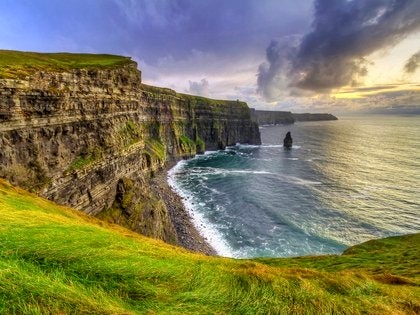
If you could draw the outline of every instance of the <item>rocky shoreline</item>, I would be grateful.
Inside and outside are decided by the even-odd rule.
[[[178,244],[186,249],[212,256],[217,255],[216,251],[211,247],[207,241],[199,232],[194,225],[191,217],[183,204],[182,199],[170,186],[168,182],[168,171],[175,166],[176,162],[172,162],[167,164],[165,168],[155,173],[153,178],[151,180],[151,188],[153,192],[163,200],[167,208],[178,237]]]

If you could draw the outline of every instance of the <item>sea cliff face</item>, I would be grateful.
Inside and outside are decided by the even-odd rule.
[[[104,68],[74,69],[63,72],[37,71],[23,79],[0,79],[0,176],[58,203],[74,207],[92,215],[97,215],[111,222],[119,223],[143,234],[177,244],[178,237],[165,203],[149,187],[150,178],[170,162],[190,157],[209,149],[222,149],[226,146],[239,142],[256,144],[260,143],[258,125],[251,120],[249,107],[244,103],[235,101],[220,101],[194,96],[179,94],[172,90],[148,86],[141,83],[141,74],[134,61],[116,67]]]

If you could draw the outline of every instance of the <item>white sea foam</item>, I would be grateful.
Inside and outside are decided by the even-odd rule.
[[[230,146],[226,148],[237,148],[241,149],[252,148],[259,148],[262,146],[260,145],[256,145],[246,144],[236,143],[236,145],[234,146]]]
[[[229,149],[238,148],[240,149],[257,148],[269,149],[274,148],[281,148],[285,147],[281,144],[265,144],[257,145],[245,144],[237,143],[233,146],[229,146],[225,148]],[[293,144],[292,149],[299,149],[302,147],[299,145],[294,145]]]
[[[203,155],[210,155],[218,153],[220,151],[205,151]],[[196,156],[199,157],[201,156]]]
[[[195,226],[200,233],[216,251],[218,255],[226,257],[234,257],[235,255],[232,250],[227,243],[223,236],[218,230],[215,225],[211,224],[195,207],[196,204],[200,204],[200,202],[194,202],[192,196],[190,196],[188,192],[184,190],[177,184],[176,179],[176,175],[181,172],[185,165],[186,161],[179,161],[173,168],[169,170],[167,179],[169,184],[172,188],[182,199],[184,205],[192,219],[192,221]]]
[[[275,174],[270,172],[262,170],[261,171],[255,170],[245,170],[225,169],[221,168],[205,167],[201,168],[190,169],[189,171],[189,175],[192,176],[199,176],[200,178],[205,177],[211,175],[223,175],[225,176],[231,174],[257,174],[266,175]]]
[[[241,144],[237,144],[236,147],[243,148],[261,148],[265,149],[278,148],[282,148],[285,147],[281,144],[269,144],[255,145]],[[293,145],[292,148],[295,149],[299,149],[302,147],[299,145]]]
[[[273,174],[271,173],[266,171],[262,171],[244,170],[224,170],[223,168],[222,172],[228,174]]]
[[[205,167],[207,168],[202,168],[190,170],[189,176],[193,175],[203,177],[201,176],[218,175],[222,175],[226,176],[227,175],[244,174],[267,175],[271,175],[282,180],[293,184],[304,185],[321,185],[323,182],[309,180],[298,177],[279,174],[274,173],[263,170],[257,171],[259,170],[231,170],[219,168]]]
[[[283,148],[283,145],[279,144],[278,145],[274,144],[269,144],[265,145],[261,145],[262,148]]]

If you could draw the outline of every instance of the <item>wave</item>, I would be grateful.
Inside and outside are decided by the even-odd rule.
[[[281,148],[285,147],[281,144],[269,144],[255,145],[241,144],[237,144],[236,147],[247,149],[245,148],[262,148],[266,149],[275,148]],[[292,149],[299,149],[302,147],[299,145],[294,145],[293,144]]]
[[[246,144],[242,144],[238,143],[234,146],[227,147],[230,148],[237,148],[241,149],[241,148],[245,149],[250,148],[259,148],[262,146],[260,145],[256,145]]]
[[[293,184],[304,185],[320,185],[323,183],[319,181],[314,181],[305,179],[298,177],[286,175],[276,174],[278,178],[279,178],[285,181]]]
[[[200,155],[202,156],[205,155],[203,156],[215,154],[219,153],[219,151],[205,151],[204,154]],[[198,157],[200,156],[199,154]]]
[[[320,185],[323,183],[320,181],[315,181],[293,176],[281,174],[276,173],[265,170],[239,169],[229,169],[210,167],[195,167],[187,170],[183,168],[187,162],[185,161],[180,161],[183,163],[178,163],[175,167],[170,170],[171,176],[183,174],[188,174],[188,176],[199,176],[197,177],[208,179],[207,175],[208,176],[215,175],[221,175],[225,176],[232,175],[267,175],[292,184],[303,185]]]
[[[273,173],[266,171],[262,171],[244,170],[224,170],[223,173],[230,174],[273,174]]]
[[[175,166],[168,171],[168,176],[167,180],[172,189],[181,197],[183,203],[191,218],[194,225],[200,233],[216,251],[218,255],[226,257],[234,257],[235,255],[232,249],[230,248],[225,239],[214,224],[210,223],[204,216],[204,215],[197,210],[195,205],[200,205],[201,201],[193,200],[188,191],[183,189],[180,185],[177,184],[176,177],[179,173],[182,173],[187,161],[183,160],[178,162]]]
[[[274,175],[276,174],[263,170],[244,170],[232,169],[228,169],[209,167],[195,167],[186,171],[182,170],[184,171],[179,170],[176,174],[187,173],[191,176],[199,176],[201,177],[210,175],[214,175],[245,174],[266,175]]]
[[[320,181],[314,181],[298,177],[280,174],[275,173],[264,170],[232,170],[220,168],[206,167],[202,167],[200,168],[196,167],[189,170],[188,173],[191,176],[196,176],[221,175],[249,174],[260,175],[269,175],[289,183],[301,185],[320,185],[323,183]]]

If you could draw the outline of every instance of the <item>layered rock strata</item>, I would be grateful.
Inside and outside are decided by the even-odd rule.
[[[205,150],[220,149],[238,142],[256,144],[260,143],[258,124],[251,120],[249,107],[244,103],[236,101],[220,101],[194,96],[179,94],[172,90],[148,86],[141,83],[141,74],[135,62],[116,67],[93,69],[76,69],[63,73],[38,71],[23,80],[0,80],[0,176],[58,203],[70,206],[112,222],[119,223],[143,234],[174,243],[179,243],[177,232],[167,208],[161,197],[149,187],[150,178],[170,162],[192,156]]]

